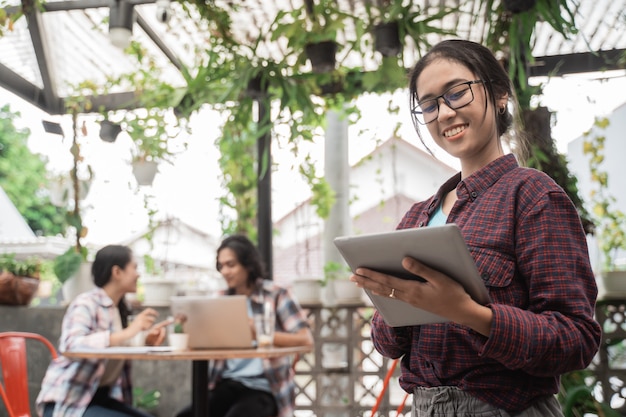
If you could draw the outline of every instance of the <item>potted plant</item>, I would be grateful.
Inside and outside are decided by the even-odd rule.
[[[344,30],[347,21],[355,17],[337,8],[335,0],[320,0],[309,3],[305,2],[302,7],[289,11],[279,11],[271,29],[273,42],[282,36],[288,38],[288,47],[298,55],[297,65],[303,65],[308,58],[314,72],[321,73],[334,70],[336,65],[336,54],[338,47],[337,40],[338,34]],[[350,48],[358,46],[359,40],[358,34],[356,39],[350,41],[346,40],[343,46]]]
[[[584,133],[583,153],[589,156],[589,164],[593,188],[591,194],[592,208],[591,212],[595,220],[596,227],[595,234],[599,244],[599,248],[602,255],[601,274],[606,292],[611,293],[618,292],[622,294],[626,293],[626,262],[619,263],[619,252],[626,250],[626,214],[622,211],[615,207],[616,203],[615,197],[610,194],[608,173],[601,168],[605,158],[605,144],[606,136],[602,133],[609,124],[609,119],[595,119],[594,125],[596,132],[592,135],[591,130]]]
[[[369,20],[368,26],[373,33],[375,49],[385,57],[398,56],[402,50],[407,36],[412,38],[418,49],[427,49],[431,46],[428,41],[426,35],[432,33],[440,35],[456,35],[453,31],[443,29],[432,24],[433,22],[440,21],[449,14],[460,11],[458,8],[434,6],[427,8],[423,8],[419,5],[414,5],[414,2],[405,0],[379,0],[375,3],[365,2],[366,12]]]
[[[107,142],[112,143],[116,141],[118,135],[121,133],[122,129],[121,125],[112,121],[107,118],[100,122],[100,129],[99,136],[103,141]]]
[[[0,255],[0,304],[9,305],[28,305],[37,291],[40,283],[39,276],[41,265],[40,260],[36,259],[17,260],[14,254]]]
[[[325,280],[313,278],[301,278],[293,280],[292,284],[292,291],[295,297],[301,305],[315,305],[320,304],[322,300],[321,295],[321,289]]]
[[[158,164],[163,161],[169,161],[173,153],[168,147],[168,140],[170,137],[166,120],[166,110],[159,108],[152,108],[150,109],[137,109],[126,112],[124,119],[124,124],[125,130],[130,136],[135,144],[135,148],[132,155],[132,159],[133,173],[139,185],[151,185],[158,170]]]
[[[53,271],[59,281],[62,285],[62,292],[64,301],[68,303],[81,293],[85,292],[93,288],[94,284],[91,278],[91,263],[87,261],[88,249],[81,245],[79,248],[72,246],[65,252],[54,259],[53,266]]]
[[[144,275],[140,280],[143,288],[143,304],[150,306],[166,306],[170,304],[170,298],[176,294],[177,285],[177,281],[172,279],[166,279],[163,275],[163,270],[157,264],[154,258],[148,254],[143,255],[145,277]]]
[[[183,350],[187,349],[188,345],[188,341],[189,335],[184,332],[184,324],[186,321],[186,316],[182,315],[177,315],[174,321],[173,332],[169,333],[168,337],[169,345],[175,350]]]
[[[348,278],[351,273],[350,267],[342,263],[333,261],[328,261],[324,266],[324,286],[332,286],[331,291],[334,297],[334,303],[339,305],[358,304],[363,303],[363,290],[358,287],[352,282]]]

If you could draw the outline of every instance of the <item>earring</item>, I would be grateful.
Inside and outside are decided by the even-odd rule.
[[[506,111],[506,106],[502,106],[499,110],[499,112],[498,110],[499,114],[504,115]]]

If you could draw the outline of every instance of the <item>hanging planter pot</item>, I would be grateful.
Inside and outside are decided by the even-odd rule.
[[[336,64],[336,56],[337,44],[333,41],[323,41],[323,42],[307,44],[305,47],[305,53],[311,64],[314,73],[319,73],[334,71]]]
[[[74,199],[74,189],[69,178],[60,177],[52,180],[48,183],[49,199],[52,204],[58,207],[66,207],[69,201]],[[91,188],[92,180],[88,179],[89,180],[79,180],[79,184],[80,200],[84,200],[87,196]]]
[[[120,125],[112,122],[108,120],[103,120],[100,124],[100,131],[99,136],[103,141],[111,143],[115,142],[116,139],[122,129]]]
[[[246,94],[250,97],[254,99],[260,99],[265,97],[267,89],[267,82],[261,74],[258,74],[250,80],[246,88]]]
[[[135,161],[132,163],[133,167],[133,174],[136,178],[137,182],[140,186],[152,185],[154,179],[158,170],[158,164],[153,161]]]
[[[385,57],[396,56],[402,51],[403,47],[400,39],[398,22],[391,22],[378,24],[374,29],[375,43],[375,49]]]
[[[503,0],[503,5],[505,10],[509,11],[515,14],[527,11],[533,8],[536,4],[536,0]]]

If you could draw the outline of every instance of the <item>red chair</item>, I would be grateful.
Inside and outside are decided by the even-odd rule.
[[[379,408],[392,376],[398,363],[399,359],[394,359],[391,364],[383,382],[383,386],[381,391],[371,411],[371,416],[375,416]],[[409,393],[405,393],[402,401],[396,411],[396,415],[400,415],[403,410],[409,395]]]
[[[53,345],[45,338],[38,334],[22,332],[5,332],[0,334],[0,365],[2,372],[4,383],[4,387],[0,383],[0,395],[7,409],[9,417],[31,417],[28,384],[28,374],[26,348],[26,339],[32,339],[37,340],[45,345],[49,350],[53,358],[57,358],[57,352]]]

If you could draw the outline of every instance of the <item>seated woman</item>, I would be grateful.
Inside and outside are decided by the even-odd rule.
[[[126,345],[140,332],[149,330],[145,342],[149,345],[160,345],[164,338],[166,321],[154,325],[158,312],[149,308],[142,311],[128,324],[129,311],[125,303],[124,296],[127,292],[136,292],[138,275],[136,262],[130,249],[124,246],[110,245],[98,251],[92,266],[92,274],[96,288],[80,295],[70,304],[63,319],[59,348],[61,352],[83,347],[101,348]],[[85,359],[75,360],[60,356],[49,365],[42,383],[42,388],[36,401],[38,415],[45,417],[125,417],[129,416],[144,417],[148,415],[131,407],[130,363],[120,360]]]
[[[214,417],[285,417],[292,416],[295,399],[294,373],[289,356],[269,359],[234,359],[223,361],[214,361],[209,375],[210,385],[209,416]],[[226,281],[228,295],[247,295],[249,315],[264,313],[264,308],[271,308],[275,313],[276,321],[273,345],[278,347],[312,345],[313,339],[305,314],[287,290],[276,285],[271,280],[265,280],[259,252],[251,241],[245,236],[235,235],[224,239],[217,251],[216,267]],[[178,417],[191,417],[191,409],[187,408],[179,413]]]

